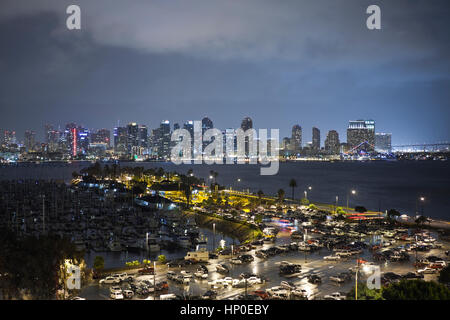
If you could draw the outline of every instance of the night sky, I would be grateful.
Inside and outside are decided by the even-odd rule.
[[[20,140],[27,129],[35,130],[42,139],[44,123],[64,126],[67,122],[75,122],[91,129],[109,128],[132,121],[155,128],[163,118],[182,124],[185,120],[200,120],[204,116],[210,117],[218,128],[238,128],[243,117],[250,116],[256,128],[280,128],[280,137],[289,135],[293,125],[299,123],[304,129],[304,142],[311,140],[311,126],[321,128],[322,143],[328,130],[337,129],[341,140],[346,141],[345,130],[349,120],[374,118],[377,132],[393,132],[393,144],[450,141],[449,117],[450,113],[450,1],[309,0],[162,0],[130,1],[0,0],[0,129],[15,129]],[[81,30],[72,32],[66,28],[66,9],[69,4],[79,4],[82,13]],[[366,26],[366,7],[374,3],[381,7],[382,30],[368,30]]]

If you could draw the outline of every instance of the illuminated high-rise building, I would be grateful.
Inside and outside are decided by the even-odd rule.
[[[292,135],[290,141],[291,150],[295,152],[299,152],[301,150],[302,146],[302,129],[300,125],[297,124],[292,127]]]
[[[314,127],[312,129],[312,149],[316,151],[320,150],[321,144],[320,134],[320,130],[318,128]]]
[[[26,130],[24,136],[24,145],[26,149],[27,152],[31,152],[34,151],[36,143],[35,136],[36,138],[35,132],[31,130]]]
[[[355,153],[363,151],[366,152],[370,152],[374,151],[375,139],[375,120],[357,120],[355,121],[349,121],[347,132],[347,143],[349,147],[349,151]]]
[[[389,153],[392,151],[392,147],[391,142],[392,137],[391,133],[376,133],[375,136],[375,151],[379,152],[380,153]]]
[[[330,130],[328,133],[324,143],[325,147],[325,150],[330,154],[339,154],[340,152],[340,146],[339,135],[337,131],[335,130]]]

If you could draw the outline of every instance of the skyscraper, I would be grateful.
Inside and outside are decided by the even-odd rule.
[[[108,149],[110,146],[110,131],[107,129],[101,129],[96,132],[93,132],[91,135],[91,143],[100,144],[105,144]]]
[[[245,131],[247,131],[249,129],[253,128],[253,126],[252,119],[250,117],[246,117],[242,120],[241,125],[241,129]]]
[[[349,125],[347,131],[347,142],[349,146],[351,152],[356,152],[356,153],[361,151],[370,152],[374,151],[375,137],[375,120],[357,120],[355,121],[349,121]]]
[[[244,132],[248,130],[253,128],[253,125],[252,120],[250,117],[246,117],[242,120],[241,124],[241,128]],[[250,148],[249,137],[246,136],[244,141],[244,145],[245,155],[248,156],[250,152]]]
[[[376,133],[375,136],[375,151],[379,152],[380,153],[390,153],[392,149],[391,141],[391,137],[392,137],[391,133]]]
[[[292,136],[290,141],[291,147],[294,152],[297,152],[301,150],[302,146],[302,129],[300,125],[297,124],[292,127]]]
[[[312,129],[312,149],[316,151],[320,150],[321,143],[320,136],[320,131],[318,128],[314,127]]]
[[[35,132],[30,130],[26,130],[24,136],[24,144],[27,151],[28,152],[34,151],[35,145],[36,144],[35,137]]]
[[[165,120],[161,122],[160,127],[158,133],[158,157],[159,157],[166,160],[170,158],[171,136],[170,120]]]
[[[202,134],[209,129],[211,129],[213,128],[213,124],[212,119],[211,121],[208,117],[204,117],[202,120]]]
[[[128,140],[127,132],[127,128],[125,127],[115,127],[114,130],[114,152],[119,155],[125,155],[127,152],[127,138]]]
[[[334,130],[330,130],[328,133],[324,143],[325,145],[325,150],[330,154],[339,154],[340,152],[340,145],[339,136],[338,132]]]

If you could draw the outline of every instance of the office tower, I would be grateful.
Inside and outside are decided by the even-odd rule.
[[[292,135],[290,140],[291,148],[294,152],[298,152],[301,150],[302,146],[302,129],[300,125],[297,124],[292,127]]]
[[[213,128],[213,124],[212,119],[211,121],[208,117],[204,117],[202,120],[202,134],[209,129],[211,129]]]
[[[125,155],[127,152],[128,135],[128,131],[126,127],[116,127],[115,126],[113,136],[114,134],[114,152],[119,155]]]
[[[139,132],[139,127],[137,123],[133,122],[132,122],[127,125],[127,152],[128,156],[133,156],[137,154],[138,154],[137,149],[139,145],[139,138],[138,140]]]
[[[284,137],[282,140],[281,147],[282,151],[283,149],[286,154],[286,152],[288,153],[292,150],[291,145],[292,147],[292,142],[291,138],[287,137]]]
[[[316,151],[320,150],[321,143],[320,136],[320,131],[318,128],[314,127],[312,129],[312,149]]]
[[[202,137],[206,131],[213,128],[213,122],[208,117],[204,117],[202,120]],[[205,150],[206,146],[212,141],[205,141],[204,139],[202,145],[203,149],[201,150]]]
[[[253,125],[252,120],[250,117],[246,117],[242,120],[241,124],[241,128],[244,132],[248,130],[253,128]],[[250,146],[249,141],[249,137],[245,136],[244,143],[244,151],[246,156],[250,155],[249,154]]]
[[[35,132],[30,130],[26,130],[24,136],[24,145],[26,149],[27,152],[31,152],[34,151],[36,142],[35,139]]]
[[[391,133],[376,133],[375,136],[375,151],[381,153],[390,153],[392,149],[391,142]]]
[[[250,117],[246,117],[242,120],[241,125],[241,129],[245,131],[247,131],[249,129],[253,128],[253,126],[252,119]]]
[[[110,131],[107,129],[101,129],[96,132],[93,132],[91,135],[91,143],[98,144],[105,144],[105,145],[108,149],[110,146]]]
[[[62,139],[60,140],[61,148],[67,153],[71,156],[75,157],[78,153],[78,136],[77,127],[75,123],[68,123],[65,128]]]
[[[375,120],[357,120],[355,121],[349,121],[347,132],[347,142],[349,146],[350,150],[349,151],[353,153],[357,153],[362,151],[366,152],[370,152],[374,151],[375,137]]]
[[[237,138],[235,133],[235,129],[231,128],[227,128],[224,133],[223,135],[224,143],[223,150],[226,157],[232,158],[236,157],[237,147]]]
[[[177,123],[175,123],[173,127],[174,131],[180,129],[180,125]]]
[[[59,150],[61,141],[60,142],[61,136],[61,135],[60,131],[56,130],[53,129],[53,128],[46,132],[46,134],[45,138],[47,145],[48,151],[51,152],[55,152]]]
[[[148,149],[148,131],[147,126],[143,125],[140,125],[138,131],[138,144],[140,148],[144,150]]]
[[[158,131],[158,157],[165,160],[170,159],[171,145],[171,135],[170,122],[169,120],[165,120],[161,122],[160,127]]]
[[[190,120],[191,121],[186,121],[183,125],[183,129],[187,130],[190,134],[191,135],[191,139],[195,138],[194,137],[194,122]]]
[[[82,154],[87,154],[88,150],[89,150],[90,140],[90,133],[89,129],[83,128],[79,126],[77,129],[77,131],[78,137],[77,135],[78,143],[78,151]]]
[[[5,130],[4,132],[3,139],[3,143],[5,146],[9,146],[17,143],[16,136],[16,132],[12,130]]]
[[[53,125],[49,124],[46,124],[44,127],[44,131],[45,143],[50,144],[51,134],[54,130],[54,129]]]
[[[327,136],[325,140],[325,150],[330,154],[339,154],[340,152],[340,144],[338,132],[334,130],[330,130],[327,135]]]

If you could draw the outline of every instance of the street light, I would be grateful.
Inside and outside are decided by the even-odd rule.
[[[213,253],[215,250],[215,223],[213,223]]]
[[[346,206],[348,210],[349,204],[349,194],[347,194],[347,205]],[[351,190],[351,194],[354,195],[356,194],[356,190]]]
[[[304,193],[306,201],[307,199],[307,191],[305,189]]]
[[[335,211],[335,213],[337,213],[338,199],[339,199],[337,195],[336,198]]]
[[[424,213],[424,207],[425,197],[421,196],[420,198],[421,204],[422,202],[421,209],[421,214],[423,217]]]

